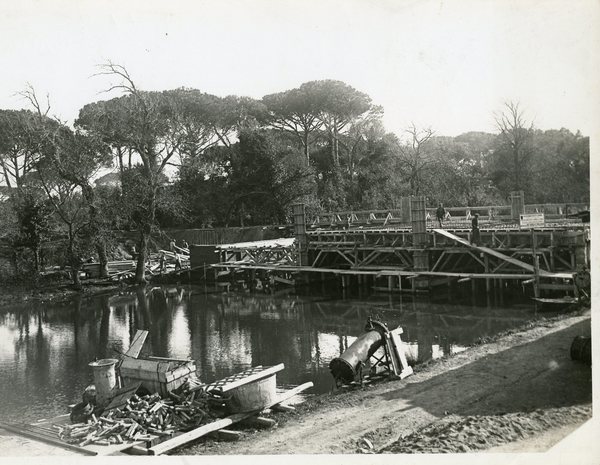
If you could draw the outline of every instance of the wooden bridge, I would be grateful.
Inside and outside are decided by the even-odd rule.
[[[268,279],[291,283],[298,279],[311,281],[338,278],[343,288],[353,285],[367,285],[372,287],[415,292],[429,290],[439,285],[470,281],[484,280],[487,292],[493,287],[502,289],[509,283],[533,286],[533,296],[539,298],[543,294],[573,294],[576,298],[589,280],[589,227],[578,220],[553,218],[531,228],[504,222],[482,222],[477,245],[472,243],[472,230],[465,224],[450,228],[447,222],[442,229],[427,219],[423,201],[411,212],[411,226],[323,228],[309,228],[301,214],[297,215],[295,241],[265,241],[217,246],[221,258],[214,267],[225,271],[229,278],[236,279],[236,273],[250,271],[251,281]]]

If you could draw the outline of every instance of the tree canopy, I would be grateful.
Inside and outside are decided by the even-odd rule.
[[[82,255],[94,252],[106,264],[112,229],[117,227],[138,231],[138,282],[144,282],[144,267],[150,234],[162,228],[175,226],[192,227],[286,223],[291,204],[302,200],[311,211],[349,209],[397,209],[402,196],[425,195],[430,204],[473,206],[506,203],[511,190],[524,190],[527,202],[589,202],[589,138],[563,128],[543,131],[533,126],[518,103],[509,102],[495,115],[498,133],[468,132],[452,138],[438,135],[433,128],[412,126],[397,135],[387,131],[382,122],[383,111],[368,95],[336,79],[312,81],[258,99],[233,95],[223,97],[190,88],[155,91],[141,90],[124,67],[108,63],[99,74],[115,82],[109,90],[121,92],[117,96],[84,105],[72,127],[43,111],[31,88],[23,93],[33,108],[24,110],[0,110],[0,179],[6,187],[2,192],[3,229],[17,247],[29,250],[38,270],[41,246],[55,233],[64,234],[66,261],[75,269]],[[96,180],[109,178],[114,181],[95,184]]]

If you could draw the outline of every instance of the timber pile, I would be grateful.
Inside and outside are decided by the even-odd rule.
[[[208,410],[206,401],[202,403],[196,400],[184,400],[179,402],[169,399],[161,399],[160,394],[156,393],[152,395],[142,396],[133,395],[123,408],[117,408],[107,413],[106,418],[120,420],[129,420],[133,421],[146,431],[160,436],[165,435],[170,435],[177,430],[185,430],[195,427],[212,420],[213,416]]]
[[[189,430],[213,421],[219,416],[211,411],[211,397],[200,390],[192,390],[198,386],[193,386],[189,389],[184,390],[178,395],[171,392],[170,399],[162,399],[158,393],[141,396],[134,394],[120,407],[111,409],[98,418],[93,415],[88,423],[78,423],[71,425],[56,425],[60,439],[70,444],[76,444],[81,447],[91,444],[102,445],[120,444],[130,441],[150,441],[159,437],[171,436],[176,432]],[[218,398],[215,405],[219,404]]]
[[[152,275],[175,272],[181,270],[190,268],[190,259],[189,252],[186,253],[187,249],[180,249],[181,251],[177,253],[165,250],[161,250],[157,253],[150,254],[145,265],[145,270],[147,274]],[[111,280],[120,280],[132,278],[135,274],[136,262],[132,260],[123,260],[123,261],[108,262],[108,272]],[[176,265],[179,260],[179,266]]]
[[[58,429],[58,437],[65,442],[83,447],[91,444],[108,446],[114,444],[122,444],[128,441],[146,440],[150,440],[154,438],[147,430],[134,420],[129,418],[117,420],[106,417],[101,417],[97,419],[94,418],[92,421],[87,423],[78,423],[71,425],[60,426],[58,425],[54,426]]]

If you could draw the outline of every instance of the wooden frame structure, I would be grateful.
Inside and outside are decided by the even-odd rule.
[[[561,291],[578,296],[578,290],[574,279],[575,273],[589,266],[589,243],[586,228],[582,223],[559,227],[555,226],[524,230],[514,227],[486,227],[480,230],[479,245],[472,245],[471,228],[447,229],[428,229],[418,237],[421,244],[415,245],[412,228],[357,228],[308,231],[308,263],[300,267],[294,246],[287,245],[288,252],[275,248],[269,252],[260,247],[248,248],[230,247],[221,251],[221,263],[212,266],[224,269],[286,275],[283,282],[292,283],[291,275],[320,273],[340,276],[342,287],[348,287],[353,275],[360,285],[366,282],[377,288],[383,288],[376,282],[387,278],[387,289],[413,291],[451,282],[484,279],[488,292],[492,286],[503,287],[506,280],[514,280],[533,285],[534,297],[540,297],[542,291]],[[415,256],[419,262],[419,266],[415,266]]]

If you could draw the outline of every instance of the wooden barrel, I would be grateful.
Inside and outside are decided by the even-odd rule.
[[[570,350],[570,355],[572,360],[581,361],[591,365],[592,361],[591,348],[591,337],[577,336],[573,339]]]

